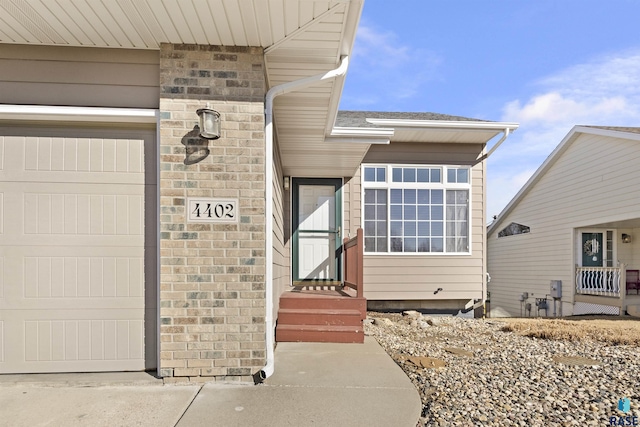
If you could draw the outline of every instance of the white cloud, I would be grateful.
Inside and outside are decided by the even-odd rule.
[[[526,101],[514,100],[506,104],[503,110],[503,119],[522,122],[525,127],[552,127],[560,123],[575,125],[580,124],[624,125],[640,122],[640,52],[625,52],[617,55],[598,58],[588,63],[574,66],[536,82],[534,86],[540,88],[539,92]]]
[[[353,108],[365,108],[369,105],[380,104],[383,100],[386,105],[393,105],[395,101],[421,96],[424,92],[423,87],[426,82],[436,79],[438,67],[442,60],[433,53],[425,49],[418,49],[408,44],[403,44],[395,33],[388,31],[381,31],[369,24],[361,22],[358,31],[350,67],[353,74],[358,76],[358,81],[350,82],[344,95],[344,100]],[[405,70],[412,70],[409,75]],[[390,76],[396,76],[390,81]],[[351,93],[358,94],[356,98]],[[368,96],[362,97],[363,92]]]
[[[600,121],[604,118],[612,118],[627,114],[631,110],[628,101],[622,96],[605,97],[600,99],[581,99],[577,97],[569,97],[557,92],[551,92],[533,97],[523,106],[519,100],[508,103],[504,108],[504,114],[509,120],[521,122],[530,125],[536,124],[549,126],[558,123],[579,123],[585,120],[596,120]]]
[[[489,217],[502,210],[522,185],[575,125],[640,126],[640,52],[632,51],[595,59],[587,63],[571,67],[537,81],[532,85],[538,91],[525,100],[518,99],[505,103],[502,120],[519,122],[521,126],[490,159],[489,172]]]

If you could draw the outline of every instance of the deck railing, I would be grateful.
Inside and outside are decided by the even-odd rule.
[[[576,293],[586,295],[591,295],[617,297],[621,297],[621,286],[624,282],[623,272],[623,268],[617,267],[576,267]]]
[[[343,242],[344,258],[344,285],[351,288],[355,289],[357,293],[357,297],[363,297],[363,273],[364,269],[363,264],[364,242],[363,232],[362,228],[358,228],[356,237],[352,238],[353,239],[344,238]]]

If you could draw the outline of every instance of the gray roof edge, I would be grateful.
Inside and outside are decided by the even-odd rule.
[[[481,122],[492,123],[492,121],[484,120],[444,114],[428,112],[391,112],[342,110],[338,112],[334,127],[355,127],[374,128],[380,126],[367,122],[367,119],[382,119],[427,121],[429,120],[436,121]]]

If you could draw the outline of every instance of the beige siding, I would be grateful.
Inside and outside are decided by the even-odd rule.
[[[365,297],[369,300],[440,300],[448,305],[451,300],[465,300],[482,298],[485,279],[485,175],[485,162],[475,163],[484,146],[475,144],[427,144],[393,143],[388,146],[373,146],[362,163],[381,163],[448,165],[472,165],[471,218],[471,255],[367,255],[364,260],[365,274]],[[353,230],[361,225],[361,190],[359,172],[354,179],[354,193],[357,193],[358,201],[351,204],[350,214],[353,219],[349,224]],[[443,288],[439,293],[433,294],[439,288]]]
[[[285,201],[284,199],[285,193],[283,189],[283,178],[281,162],[278,149],[276,144],[274,144],[273,181],[273,300],[274,304],[273,313],[274,319],[277,318],[277,313],[279,306],[279,297],[289,284],[289,253],[285,243],[286,239],[285,228],[286,230],[285,217]]]
[[[488,270],[492,279],[490,284],[492,316],[521,316],[520,294],[527,291],[535,312],[535,298],[543,298],[548,294],[551,280],[563,280],[563,315],[570,315],[572,310],[575,266],[578,261],[576,253],[576,238],[579,228],[600,228],[604,231],[608,227],[595,227],[599,224],[638,218],[640,210],[640,187],[624,183],[640,181],[640,152],[635,141],[579,133],[578,139],[571,143],[514,208],[488,236]],[[498,232],[512,222],[529,226],[531,231],[527,234],[497,238]],[[623,247],[619,241],[622,230],[615,230],[618,253],[617,261],[628,262],[633,260],[632,251],[635,244]],[[634,236],[634,230],[625,230]]]
[[[355,237],[358,228],[361,224],[361,186],[360,169],[358,169],[353,177],[345,177],[343,187],[343,216],[344,230],[343,237]]]
[[[159,108],[159,53],[155,51],[146,51],[115,49],[81,48],[41,46],[0,45],[0,102],[11,104],[86,106],[145,108]]]

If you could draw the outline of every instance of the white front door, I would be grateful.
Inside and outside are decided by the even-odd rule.
[[[340,232],[337,215],[336,185],[332,183],[326,186],[321,183],[311,183],[307,184],[302,181],[296,188],[297,205],[296,220],[297,231],[296,235],[297,243],[297,256],[293,257],[298,260],[294,270],[296,280],[340,280],[336,264],[336,251]]]

